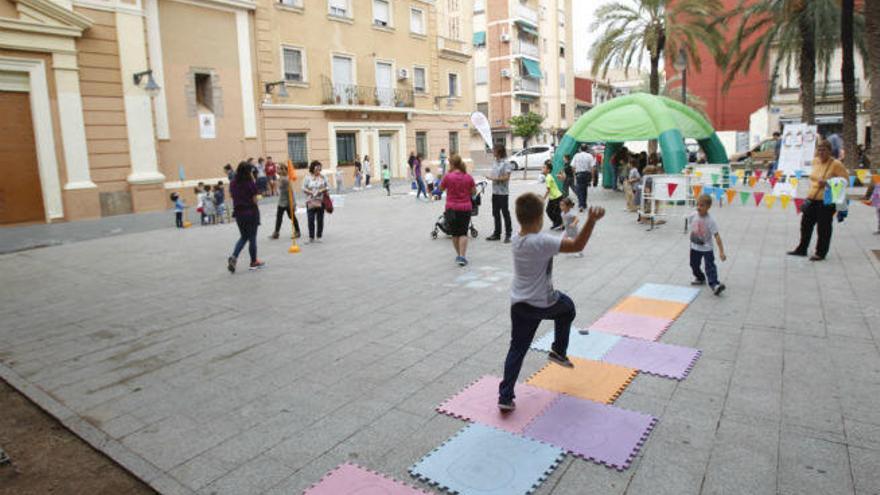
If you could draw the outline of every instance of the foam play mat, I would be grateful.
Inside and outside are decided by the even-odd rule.
[[[545,412],[526,428],[525,435],[529,437],[556,445],[573,454],[619,470],[626,469],[645,441],[658,420],[650,415],[572,397],[563,396],[552,404]]]
[[[611,309],[611,312],[618,312],[674,320],[687,308],[687,304],[678,302],[647,298],[635,296],[630,296],[623,299],[618,305]]]
[[[567,352],[568,355],[587,359],[600,360],[610,348],[614,346],[621,337],[617,335],[612,335],[608,333],[595,332],[585,335],[572,327]],[[554,332],[550,331],[537,340],[533,341],[531,348],[539,351],[549,352],[554,339]]]
[[[633,314],[609,311],[593,323],[589,328],[591,332],[599,332],[648,340],[658,340],[674,321],[672,319],[638,315]]]
[[[530,493],[538,487],[556,467],[565,454],[561,449],[544,443],[479,424],[470,424],[423,458],[409,470],[412,475],[443,490],[464,495],[509,495]]]
[[[480,423],[514,433],[521,433],[525,427],[529,423],[549,406],[560,394],[526,384],[516,384],[515,389],[517,406],[516,410],[508,413],[501,413],[497,406],[500,378],[492,376],[485,376],[445,402],[437,408],[438,412],[469,421]]]
[[[635,292],[631,295],[643,298],[671,301],[687,304],[691,303],[698,295],[700,291],[696,288],[662,284],[645,283]]]
[[[358,465],[346,463],[339,466],[328,473],[317,483],[305,491],[304,495],[427,495],[428,492],[414,488],[378,473],[366,469]]]
[[[623,366],[635,368],[643,372],[680,380],[684,379],[690,371],[701,354],[697,349],[637,339],[623,338],[603,356],[603,361]]]
[[[527,380],[528,384],[549,390],[585,399],[608,404],[612,403],[632,380],[636,374],[637,370],[603,362],[569,357],[574,364],[574,368],[568,368],[553,363],[549,363]]]

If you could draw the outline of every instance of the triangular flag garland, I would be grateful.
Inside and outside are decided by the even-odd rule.
[[[713,188],[713,192],[716,200],[720,202],[724,194],[724,190],[722,188],[718,187],[717,188]]]
[[[756,179],[760,179],[762,174],[762,170],[758,169],[755,169],[753,172],[754,176]]]
[[[731,186],[736,186],[739,178],[737,175],[732,175],[731,177],[730,175]]]
[[[802,207],[805,201],[803,198],[794,198],[795,205],[797,214],[800,214],[802,210]]]
[[[802,178],[803,172],[801,169],[799,169],[795,171],[796,178],[799,180]]]
[[[777,178],[775,176],[771,176],[769,179],[770,185],[771,183],[771,188],[774,188],[777,182]]]
[[[697,198],[701,196],[703,190],[703,186],[698,184],[693,186],[693,194],[695,198]]]
[[[849,185],[850,187],[854,187],[855,186],[856,176],[852,175],[849,178]]]
[[[780,197],[780,202],[783,209],[787,209],[787,207],[791,199],[791,197],[787,195],[783,195],[781,196]]]
[[[771,195],[767,195],[764,201],[768,209],[771,209],[777,198],[778,197]]]
[[[746,205],[748,200],[751,193],[747,191],[741,191],[740,194],[740,198],[743,205]]]
[[[829,205],[833,203],[832,192],[830,187],[825,187],[824,192],[823,198],[823,202],[825,205]]]
[[[718,184],[720,181],[720,175],[718,174],[711,174],[711,180],[713,184]]]
[[[727,200],[728,204],[734,203],[733,202],[736,195],[736,191],[732,189],[727,189],[726,192]]]
[[[753,195],[755,201],[755,205],[758,206],[760,205],[765,193],[761,192],[754,192]]]
[[[678,186],[678,184],[673,182],[669,183],[667,183],[668,196],[672,199],[674,193]]]
[[[799,182],[799,179],[795,178],[790,178],[789,181],[791,183],[792,187],[797,187]]]
[[[875,185],[880,185],[880,174],[876,174],[878,175],[873,175],[873,181]]]
[[[868,170],[864,169],[860,169],[856,170],[856,175],[858,179],[862,184],[866,184],[868,178],[869,172]]]
[[[748,178],[748,183],[750,187],[755,187],[756,181],[757,183],[757,178],[753,176]]]

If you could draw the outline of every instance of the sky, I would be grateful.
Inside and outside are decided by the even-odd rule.
[[[596,36],[590,32],[590,26],[594,20],[593,14],[597,7],[607,2],[601,0],[573,0],[573,20],[574,64],[574,68],[575,72],[589,71],[590,65],[588,59],[589,48]]]

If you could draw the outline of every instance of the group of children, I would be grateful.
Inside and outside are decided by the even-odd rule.
[[[196,197],[196,210],[200,217],[200,221],[201,225],[212,225],[229,221],[229,210],[226,204],[226,197],[224,185],[222,181],[218,181],[216,185],[212,186],[199,182],[194,189],[194,193]],[[175,224],[177,228],[184,228],[184,214],[186,207],[185,203],[177,192],[172,192],[170,198],[174,206],[175,216]]]

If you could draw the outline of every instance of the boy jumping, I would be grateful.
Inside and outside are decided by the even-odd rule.
[[[715,295],[719,295],[725,290],[726,286],[718,281],[712,242],[713,238],[717,242],[721,261],[726,261],[725,250],[715,221],[708,213],[712,205],[712,197],[704,193],[697,200],[697,208],[695,212],[691,213],[689,218],[690,232],[690,263],[694,277],[691,285],[702,285],[706,283],[708,277],[708,283]],[[702,260],[705,260],[705,275],[701,269]]]
[[[511,292],[511,316],[512,324],[511,341],[504,367],[504,378],[500,385],[498,407],[503,413],[515,410],[514,387],[525,357],[541,320],[555,320],[555,339],[548,357],[551,362],[568,367],[574,367],[566,355],[571,325],[576,315],[574,302],[566,295],[553,289],[552,280],[553,257],[559,253],[577,253],[582,251],[588,242],[596,222],[606,214],[602,207],[590,207],[586,223],[575,238],[559,237],[543,232],[543,200],[535,194],[527,193],[518,197],[515,204],[515,213],[520,226],[520,232],[512,238],[514,274]]]

